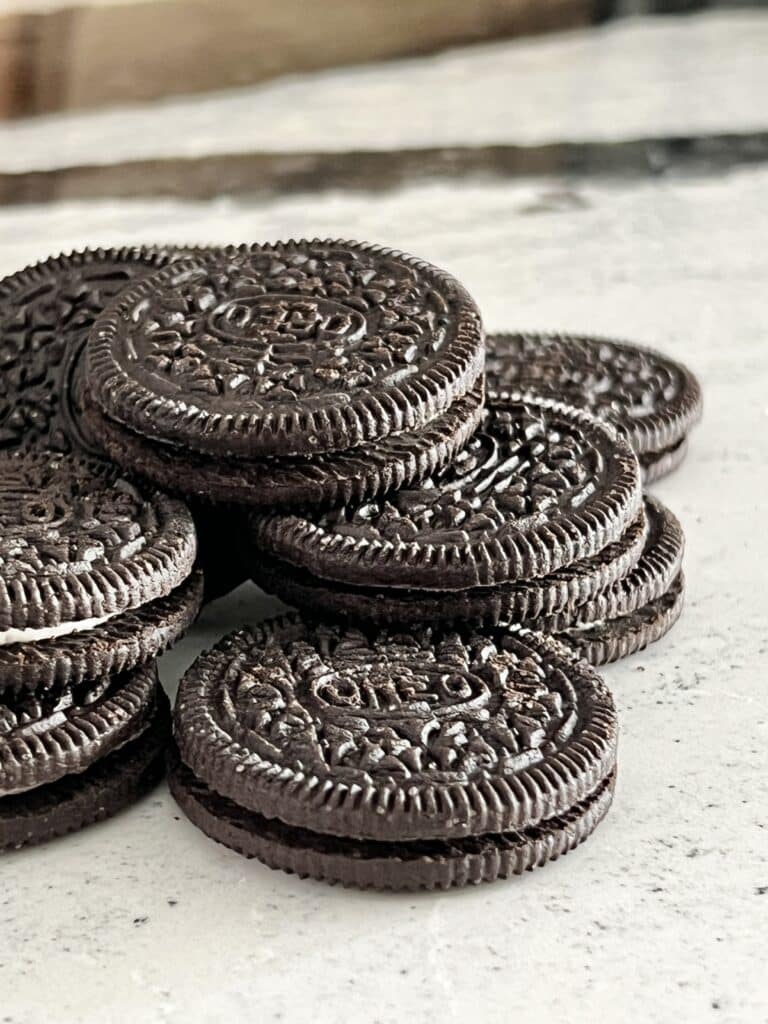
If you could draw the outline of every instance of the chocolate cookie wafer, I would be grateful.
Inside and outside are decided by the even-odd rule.
[[[140,794],[160,776],[160,733],[167,734],[167,713],[153,658],[188,626],[201,606],[202,578],[193,568],[197,543],[190,513],[181,501],[125,479],[115,467],[85,457],[24,450],[0,455],[0,850],[52,837],[112,813]]]
[[[201,579],[193,570],[196,548],[194,525],[185,504],[146,486],[136,486],[115,468],[88,458],[39,452],[0,453],[0,692],[36,691],[54,686],[69,686],[98,679],[152,659],[190,625],[201,605]]]
[[[205,267],[191,261],[160,272],[130,292],[97,324],[88,348],[94,394],[85,421],[113,460],[172,491],[209,500],[267,507],[297,507],[364,498],[421,479],[447,462],[459,451],[478,424],[483,396],[480,375],[484,354],[478,312],[455,280],[425,263],[378,247],[336,242],[292,242],[227,250]]]
[[[117,463],[166,488],[189,497],[227,503],[247,503],[250,507],[285,508],[317,507],[361,500],[420,481],[451,461],[461,451],[482,421],[483,387],[479,382],[471,391],[419,431],[404,431],[340,452],[282,458],[244,459],[228,458],[214,459],[188,450],[181,457],[178,448],[158,445],[106,418],[93,404],[86,408],[84,419],[106,452]]]
[[[0,448],[22,447],[96,454],[97,450],[83,431],[80,412],[80,357],[90,328],[108,304],[125,286],[166,265],[181,252],[168,246],[113,249],[89,249],[47,259],[0,280],[0,347],[3,353],[0,368]]]
[[[380,631],[322,625],[290,616],[230,635],[196,661],[181,682],[173,724],[180,757],[172,772],[172,790],[193,821],[215,838],[268,864],[307,876],[373,888],[435,888],[496,879],[539,865],[580,843],[600,821],[610,805],[616,762],[616,716],[611,696],[595,672],[554,640],[529,631]]]
[[[34,642],[96,627],[114,616],[169,594],[191,574],[196,546],[193,523],[185,504],[150,488],[142,489],[122,476],[116,468],[84,458],[30,452],[0,455],[0,643]]]
[[[509,878],[557,859],[579,846],[603,820],[611,805],[614,787],[613,775],[595,794],[570,811],[525,830],[443,840],[426,840],[396,843],[348,839],[284,825],[279,819],[266,817],[247,810],[210,789],[177,759],[170,765],[168,782],[173,796],[190,821],[211,838],[248,858],[256,858],[271,868],[309,878],[366,889],[407,891],[445,889]]]
[[[155,666],[139,666],[130,673],[41,693],[4,696],[0,702],[0,719],[2,726],[0,737],[0,798],[49,784],[66,775],[79,773],[110,752],[119,748],[145,731],[154,714],[158,684]]]
[[[420,429],[473,388],[483,368],[484,350],[478,309],[456,280],[425,262],[381,247],[348,242],[296,241],[230,249],[206,264],[188,260],[162,270],[127,291],[95,325],[87,349],[89,387],[96,404],[110,419],[151,440],[219,457],[286,457],[346,450],[400,431]]]
[[[453,463],[417,486],[401,489],[371,501],[340,505],[320,513],[252,513],[250,522],[255,550],[311,572],[313,576],[346,584],[449,592],[496,585],[548,575],[563,567],[594,556],[621,537],[640,512],[642,500],[639,469],[636,457],[611,426],[557,402],[531,399],[489,409],[483,426]]]
[[[0,645],[0,696],[25,691],[31,692],[76,685],[127,671],[137,665],[152,661],[186,633],[197,617],[203,598],[202,572],[196,570],[181,584],[167,595],[132,610],[118,614],[91,628],[32,642],[19,641]]]
[[[680,574],[684,552],[684,535],[681,525],[672,512],[656,499],[646,496],[645,505],[649,526],[642,554],[630,571],[580,605],[567,606],[557,613],[547,614],[536,618],[535,627],[549,633],[559,633],[567,629],[580,628],[626,616],[656,601],[666,593]],[[533,620],[524,624],[534,629]]]
[[[700,417],[702,408],[701,390],[695,377],[686,367],[656,351],[628,343],[596,337],[558,333],[517,332],[490,335],[487,340],[487,373],[489,400],[503,402],[506,396],[529,392],[552,397],[585,409],[613,423],[627,438],[638,455],[650,481],[672,470],[684,458],[687,433]]]
[[[555,635],[596,666],[633,654],[666,635],[680,617],[684,601],[684,581],[682,571],[684,537],[681,525],[672,512],[655,499],[646,497],[649,529],[643,553],[631,571],[602,592],[577,607],[567,608],[556,614],[543,616],[527,624]]]

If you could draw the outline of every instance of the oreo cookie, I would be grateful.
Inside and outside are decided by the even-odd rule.
[[[649,527],[642,555],[629,572],[611,585],[579,605],[567,607],[557,613],[545,615],[536,619],[535,627],[551,633],[560,633],[566,630],[583,628],[628,616],[647,605],[651,605],[668,592],[681,573],[684,550],[684,535],[681,525],[673,513],[657,500],[649,496],[644,499]],[[533,629],[533,622],[524,623]]]
[[[594,556],[621,537],[640,512],[642,500],[639,466],[632,451],[611,426],[560,403],[530,398],[489,409],[483,426],[453,463],[415,487],[400,489],[371,501],[349,504],[314,513],[253,513],[249,519],[255,550],[309,571],[314,577],[346,584],[450,592],[509,583],[552,574],[563,567]]]
[[[646,497],[649,529],[644,551],[634,568],[625,576],[599,594],[575,608],[567,608],[556,614],[543,617],[527,624],[551,633],[595,665],[605,664],[637,652],[666,635],[679,619],[684,605],[684,580],[682,569],[684,538],[682,527],[676,517],[656,499]]]
[[[510,396],[531,392],[564,401],[613,423],[627,438],[643,464],[647,483],[672,470],[684,457],[687,434],[702,414],[702,396],[698,381],[686,367],[653,350],[627,343],[596,337],[555,333],[516,332],[490,335],[487,340],[487,381],[489,400],[503,403]]]
[[[190,625],[202,600],[202,577],[193,570],[197,543],[191,515],[183,502],[125,479],[116,468],[81,456],[24,451],[0,454],[0,850],[51,837],[114,812],[160,777],[160,732],[167,733],[167,713],[153,658]]]
[[[522,625],[554,636],[597,665],[632,654],[665,635],[679,618],[683,605],[682,566],[684,535],[678,519],[656,499],[646,495],[643,513],[621,538],[590,559],[579,562],[544,577],[508,584],[446,593],[346,585],[323,580],[284,561],[254,553],[253,578],[261,587],[309,614],[321,607],[333,618],[360,624],[397,625]]]
[[[232,634],[196,661],[181,682],[173,721],[178,755],[171,768],[171,790],[192,820],[212,837],[249,856],[300,875],[365,887],[404,889],[447,887],[504,877],[541,864],[573,848],[595,828],[610,806],[616,768],[617,723],[612,697],[593,670],[554,640],[526,630],[444,631],[426,629],[399,632],[324,625],[290,616]]]
[[[645,510],[641,512],[619,540],[609,545],[596,555],[562,568],[547,576],[492,586],[448,592],[357,586],[322,579],[285,561],[254,551],[252,555],[252,576],[256,583],[288,604],[311,614],[319,607],[330,617],[352,622],[385,625],[451,624],[456,625],[499,625],[517,623],[577,608],[625,577],[636,564],[646,544],[648,525]]]
[[[600,666],[626,657],[643,649],[665,636],[677,622],[683,610],[685,587],[684,574],[680,572],[665,592],[658,597],[630,612],[610,619],[581,622],[567,627],[556,634],[557,638],[593,665]]]
[[[0,280],[0,450],[20,447],[65,452],[99,454],[98,448],[83,430],[81,412],[82,391],[81,356],[90,328],[112,299],[125,287],[180,255],[180,251],[165,246],[111,249],[89,249],[47,259]]]
[[[154,443],[106,418],[92,403],[86,410],[85,421],[111,459],[171,491],[193,499],[227,503],[247,503],[250,507],[277,508],[317,507],[343,502],[360,501],[395,488],[411,485],[438,470],[458,454],[481,423],[483,388],[479,385],[419,431],[405,431],[341,452],[276,459],[215,459],[200,454]],[[232,516],[238,516],[237,508],[232,508]]]
[[[0,645],[0,695],[78,686],[84,682],[128,671],[135,666],[152,661],[183,636],[196,619],[203,599],[203,580],[201,571],[197,570],[170,593],[135,609],[118,614],[91,628],[32,642],[14,642]]]
[[[130,673],[51,691],[3,698],[0,707],[2,730],[0,737],[0,798],[51,784],[66,775],[78,774],[103,757],[134,739],[146,730],[154,715],[158,686],[156,670],[153,666],[139,666]]]
[[[133,739],[97,760],[80,773],[64,775],[54,782],[14,795],[0,796],[0,851],[7,851],[48,841],[110,817],[129,806],[152,790],[165,775],[165,753],[169,737],[170,713],[166,696],[158,686],[154,708],[145,729]]]
[[[149,488],[142,488],[123,477],[116,468],[85,458],[28,452],[0,456],[0,644],[32,644],[98,628],[115,617],[169,595],[191,575],[197,542],[190,513],[182,502]]]
[[[483,371],[484,349],[478,309],[456,279],[422,261],[379,247],[347,242],[313,240],[228,249],[205,264],[190,259],[161,271],[125,292],[95,325],[87,349],[88,381],[94,401],[108,418],[155,442],[214,457],[281,458],[347,450],[402,431],[420,429],[470,391]]]

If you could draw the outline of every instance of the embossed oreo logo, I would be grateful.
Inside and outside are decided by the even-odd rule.
[[[468,645],[456,635],[440,638],[433,644],[415,644],[407,638],[384,635],[371,641],[352,631],[340,634],[331,627],[317,627],[312,635],[279,645],[270,641],[258,655],[248,647],[223,665],[216,715],[225,731],[246,749],[255,751],[263,758],[305,773],[331,771],[337,780],[369,782],[377,776],[467,781],[471,777],[499,774],[536,763],[550,739],[563,742],[575,726],[574,696],[566,679],[546,668],[531,650],[509,637],[509,648],[499,648],[486,638],[477,637]]]
[[[256,295],[244,295],[218,306],[208,317],[207,328],[214,336],[236,343],[294,344],[310,341],[317,343],[354,342],[363,337],[366,329],[366,319],[357,311],[330,300],[296,295],[260,294]]]
[[[326,716],[358,714],[368,719],[419,716],[446,716],[484,705],[490,695],[487,684],[475,674],[452,666],[433,664],[420,669],[401,663],[396,665],[372,663],[347,669],[319,672],[309,684],[310,702]]]

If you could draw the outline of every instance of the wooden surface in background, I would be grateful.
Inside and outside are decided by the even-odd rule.
[[[12,0],[0,16],[0,117],[7,118],[63,110],[149,100],[168,95],[240,86],[286,73],[422,53],[478,40],[584,25],[590,21],[595,0],[327,0],[321,4],[311,0],[137,0],[113,3],[92,0],[43,11],[30,5],[30,0]]]

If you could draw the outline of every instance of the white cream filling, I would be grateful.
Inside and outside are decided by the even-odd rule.
[[[74,633],[90,630],[97,627],[111,619],[118,613],[114,612],[104,616],[84,619],[71,622],[65,622],[53,627],[19,629],[15,628],[0,630],[0,646],[18,643],[29,643],[57,638]]]

